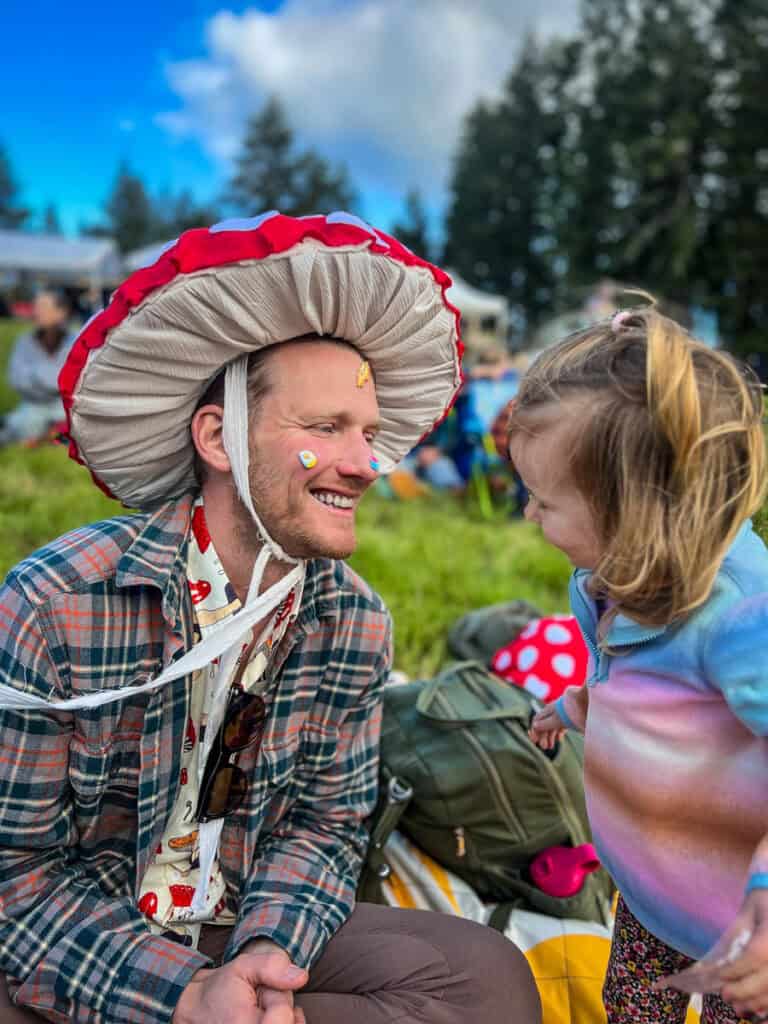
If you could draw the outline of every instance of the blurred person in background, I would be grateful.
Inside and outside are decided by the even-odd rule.
[[[73,341],[69,326],[71,307],[68,298],[62,293],[46,289],[36,296],[33,311],[35,328],[19,337],[12,351],[8,369],[8,383],[20,396],[20,404],[0,420],[0,444],[23,442],[33,443],[46,437],[54,426],[63,420],[64,413],[58,388],[58,376]]]

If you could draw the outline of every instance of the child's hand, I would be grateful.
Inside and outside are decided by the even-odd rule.
[[[768,889],[758,888],[747,893],[737,917],[713,949],[706,957],[683,972],[659,979],[654,985],[655,989],[670,987],[685,991],[718,992],[723,1000],[730,1004],[739,1017],[753,1015],[761,1021],[768,1016]]]
[[[562,738],[566,730],[565,726],[554,705],[549,705],[534,715],[528,733],[531,740],[544,750],[552,749]]]

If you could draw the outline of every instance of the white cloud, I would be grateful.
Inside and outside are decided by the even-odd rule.
[[[330,158],[345,160],[361,188],[401,191],[416,183],[425,193],[443,188],[464,116],[479,97],[496,95],[517,54],[519,45],[528,29],[542,37],[570,32],[576,25],[578,0],[373,0],[290,0],[277,11],[269,14],[250,9],[239,16],[223,9],[208,21],[206,36],[208,54],[204,59],[176,62],[167,67],[169,83],[181,102],[180,109],[159,115],[157,121],[175,136],[195,138],[217,159],[226,165],[238,152],[244,121],[271,93],[278,96],[301,143],[314,145]]]

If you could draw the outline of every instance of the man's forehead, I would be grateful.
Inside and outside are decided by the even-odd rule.
[[[335,412],[342,413],[347,409],[370,409],[373,420],[379,416],[374,377],[370,364],[351,345],[321,338],[313,338],[299,343],[286,343],[284,352],[276,352],[270,367],[272,382],[270,392],[277,401],[297,411]]]
[[[325,366],[330,365],[329,361],[341,365],[348,363],[357,367],[364,360],[353,344],[342,339],[329,338],[316,335],[308,335],[289,340],[273,347],[271,351],[271,362],[283,372],[303,368],[312,368],[319,363]]]

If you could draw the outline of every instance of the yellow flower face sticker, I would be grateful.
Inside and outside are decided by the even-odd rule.
[[[318,459],[317,455],[313,452],[309,450],[301,450],[298,454],[298,458],[304,468],[308,470],[317,465]]]
[[[371,376],[371,372],[370,365],[367,360],[363,360],[358,370],[357,374],[356,385],[359,388],[363,388]]]

